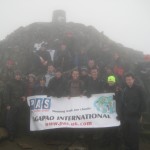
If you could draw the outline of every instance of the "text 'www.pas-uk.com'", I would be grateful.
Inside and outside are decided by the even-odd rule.
[[[92,122],[80,122],[82,123],[74,122],[70,123],[66,122],[48,122],[50,123],[45,123],[45,126],[91,126],[92,124]]]

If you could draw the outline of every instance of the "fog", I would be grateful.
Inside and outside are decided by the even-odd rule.
[[[110,38],[115,41],[124,45],[124,46],[132,48],[141,51],[145,53],[150,53],[150,4],[150,0],[0,0],[0,18],[1,22],[0,27],[0,40],[4,39],[6,36],[21,26],[25,26],[30,24],[34,22],[50,22],[52,17],[52,11],[58,9],[62,9],[66,11],[67,17],[67,22],[74,22],[81,23],[87,25],[91,25],[95,27],[100,31],[102,31]]]

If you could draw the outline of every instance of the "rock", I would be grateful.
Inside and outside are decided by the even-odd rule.
[[[141,138],[142,138],[150,140],[150,130],[143,130],[140,134]]]
[[[0,127],[0,140],[4,139],[8,137],[8,133],[5,128]]]
[[[43,22],[33,23],[25,27],[21,27],[9,35],[2,41],[0,41],[0,56],[3,56],[1,62],[1,66],[5,64],[7,59],[12,57],[15,57],[11,59],[16,59],[15,61],[18,65],[18,69],[22,68],[24,74],[24,72],[28,72],[28,69],[31,65],[32,58],[31,56],[34,50],[34,47],[35,43],[40,43],[44,41],[48,42],[48,48],[51,49],[57,49],[59,44],[61,43],[61,41],[65,42],[70,50],[71,51],[76,51],[80,49],[80,48],[84,46],[91,56],[93,58],[99,62],[100,61],[105,61],[105,58],[109,60],[108,56],[113,54],[114,52],[118,52],[124,62],[126,62],[131,65],[140,61],[144,60],[144,56],[143,53],[130,48],[128,48],[110,39],[102,32],[100,32],[95,28],[91,26],[86,26],[82,24],[76,23],[71,22],[59,23],[59,21],[54,21],[56,20],[61,16],[65,18],[64,20],[66,20],[66,15],[64,11],[60,10],[56,10],[55,12],[54,10],[52,22]],[[19,52],[14,51],[14,50],[17,44],[19,48]],[[106,57],[103,57],[103,55],[106,55]]]
[[[145,123],[149,122],[150,124],[150,113],[145,112],[145,113],[142,114],[143,118],[143,122],[147,122]]]
[[[150,132],[150,122],[146,122],[148,123],[144,122],[142,125],[145,130],[149,130]]]
[[[32,146],[26,143],[18,143],[18,146],[22,148],[23,149],[32,149]]]
[[[69,142],[63,141],[53,140],[49,140],[44,143],[47,145],[69,145]]]
[[[59,23],[66,22],[66,15],[65,11],[61,10],[55,10],[53,13],[52,23],[53,22],[58,22]]]
[[[72,146],[67,149],[71,150],[88,150],[87,147],[79,146]]]

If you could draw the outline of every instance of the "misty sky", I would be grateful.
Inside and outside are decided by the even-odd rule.
[[[62,9],[66,11],[67,15],[67,21],[82,23],[86,25],[91,25],[95,27],[100,31],[104,31],[105,35],[106,35],[113,40],[124,45],[124,46],[136,49],[137,50],[143,51],[150,54],[150,0],[0,0],[0,40],[4,39],[8,35],[19,27],[28,25],[34,22],[47,22],[51,21],[52,15],[53,10]]]

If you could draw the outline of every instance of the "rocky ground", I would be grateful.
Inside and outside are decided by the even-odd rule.
[[[9,141],[6,137],[7,137],[7,132],[3,129],[5,128],[0,128],[0,150],[20,150],[24,149],[41,150],[89,150],[88,147],[92,147],[92,150],[117,150],[112,147],[112,145],[107,144],[103,144],[106,142],[105,138],[102,138],[103,133],[103,129],[91,129],[85,130],[77,129],[71,130],[73,129],[61,129],[49,130],[34,132],[20,131],[20,132],[13,142]],[[143,115],[143,123],[141,124],[140,143],[140,150],[150,150],[150,114],[146,113],[144,114]],[[123,145],[120,150],[124,150]]]
[[[33,134],[29,135],[25,135],[20,137],[18,137],[12,142],[6,139],[0,142],[0,150],[20,150],[24,149],[41,150],[88,150],[88,146],[86,146],[90,143],[88,141],[84,142],[82,138],[74,140],[74,141],[68,139],[68,140],[62,138],[59,140],[54,140],[50,139],[45,136],[46,137],[41,136],[37,136]],[[113,150],[113,148],[109,145],[107,145],[103,146],[99,144],[101,142],[96,140],[94,141],[93,142],[93,150]],[[140,143],[140,150],[149,150],[150,148],[150,139],[148,138],[143,138],[142,136]],[[123,150],[123,148],[121,149]]]

